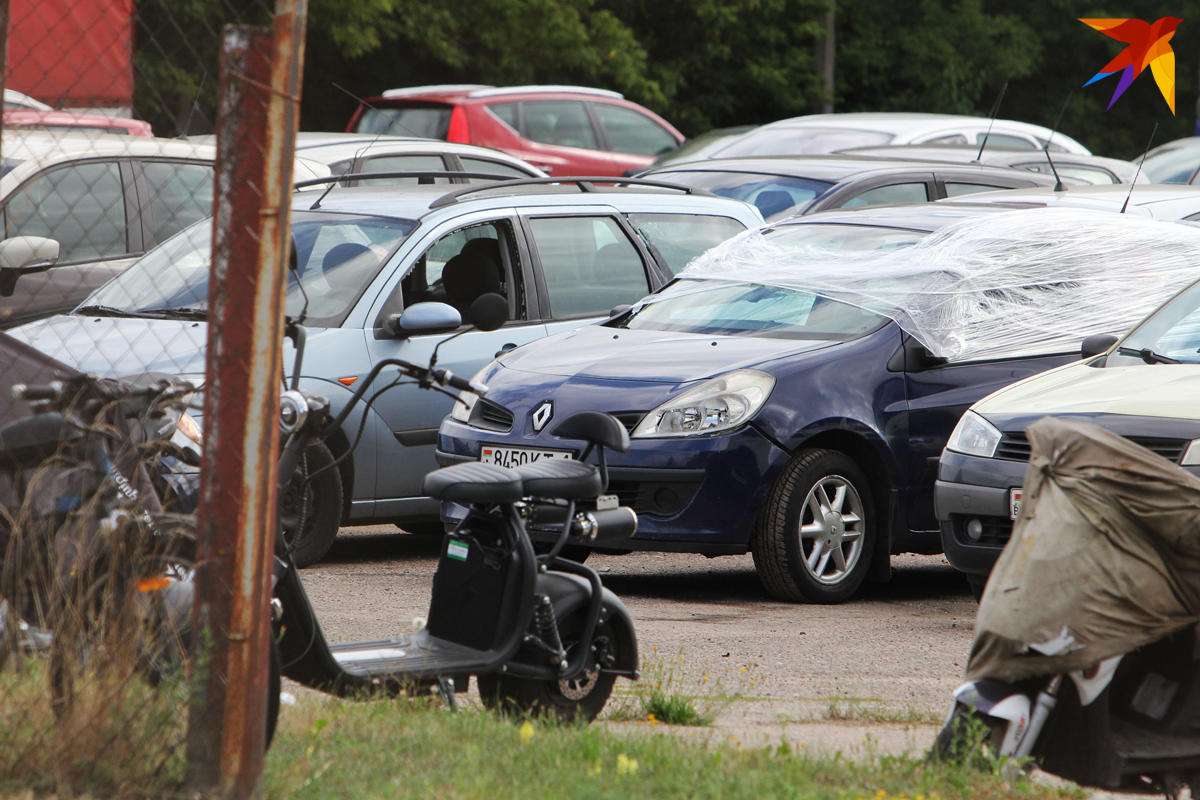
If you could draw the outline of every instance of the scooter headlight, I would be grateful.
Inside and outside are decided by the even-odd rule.
[[[660,438],[702,435],[731,430],[749,421],[766,402],[774,386],[775,378],[762,371],[746,369],[725,373],[681,394],[656,408],[644,417],[632,433],[630,438]]]
[[[303,394],[297,391],[289,390],[281,394],[280,407],[280,424],[283,434],[291,434],[303,426],[309,413],[309,406]]]
[[[1002,433],[993,425],[980,415],[968,410],[960,420],[946,444],[946,449],[963,454],[989,458],[993,456],[1002,438]]]

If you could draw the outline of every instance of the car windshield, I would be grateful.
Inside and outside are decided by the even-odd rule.
[[[297,251],[297,271],[289,277],[285,308],[288,315],[298,314],[308,297],[307,319],[313,326],[339,326],[363,290],[402,241],[413,231],[418,223],[412,221],[360,215],[304,211],[292,212],[292,236]],[[98,306],[138,314],[206,310],[212,234],[211,218],[196,223],[152,250],[86,300],[84,306]],[[303,293],[295,276],[303,281]]]
[[[848,148],[887,145],[894,137],[890,134],[880,132],[844,129],[791,127],[773,128],[769,126],[751,131],[712,153],[710,157],[726,158],[748,156],[827,154]]]
[[[1145,363],[1145,359],[1129,352],[1148,350],[1153,354],[1187,364],[1200,364],[1200,283],[1195,283],[1162,306],[1132,331],[1121,344],[1124,354],[1115,351],[1107,360],[1105,366],[1126,366]]]
[[[757,173],[698,170],[681,170],[654,174],[655,178],[709,191],[719,196],[741,200],[756,206],[768,222],[795,215],[803,211],[813,199],[820,196],[833,186],[832,182]]]
[[[748,283],[716,284],[707,281],[679,280],[652,297],[617,325],[622,328],[681,332],[708,335],[735,335],[771,338],[845,341],[859,337],[887,323],[888,319],[860,308],[807,292]]]
[[[1142,164],[1142,173],[1153,183],[1188,184],[1200,164],[1200,147],[1179,147],[1158,152],[1145,158]]]

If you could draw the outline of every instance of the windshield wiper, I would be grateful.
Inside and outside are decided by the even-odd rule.
[[[103,305],[90,305],[77,308],[73,313],[85,316],[99,316],[122,317],[150,319],[156,318],[155,317],[139,311]]]
[[[164,308],[146,309],[143,313],[148,316],[166,318],[179,318],[197,320],[207,320],[207,311],[203,309],[182,307],[180,308]]]
[[[1180,360],[1165,356],[1157,353],[1149,348],[1137,349],[1125,347],[1119,347],[1117,350],[1118,354],[1128,356],[1140,358],[1147,364],[1182,364]]]

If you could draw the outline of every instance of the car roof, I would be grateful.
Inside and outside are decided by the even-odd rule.
[[[970,195],[970,203],[988,203],[1018,205],[1026,207],[1044,206],[1074,208],[1088,208],[1101,211],[1119,212],[1128,196],[1130,209],[1142,216],[1151,216],[1162,219],[1179,219],[1200,212],[1200,186],[1169,184],[1129,184],[1072,186],[1064,192],[1057,192],[1047,187],[1016,189]],[[937,205],[953,204],[959,200],[953,198],[936,201]]]
[[[843,224],[884,227],[932,232],[946,226],[968,219],[1016,210],[1020,206],[1006,206],[999,204],[973,204],[968,201],[953,204],[929,203],[906,205],[883,205],[825,211],[802,217],[795,217],[766,226],[772,229],[801,224]]]
[[[452,154],[491,160],[506,163],[520,168],[535,176],[545,175],[542,171],[522,160],[499,150],[467,144],[446,142],[442,140],[398,137],[376,141],[371,135],[349,141],[326,141],[306,144],[302,147],[297,146],[297,152],[304,156],[328,165],[358,157],[398,154]]]
[[[410,87],[387,90],[380,97],[391,100],[398,99],[435,97],[445,99],[478,99],[511,95],[536,94],[569,94],[586,95],[620,100],[625,98],[621,93],[609,90],[573,85],[525,85],[501,87],[475,84],[451,84]]]
[[[681,162],[644,174],[648,177],[655,175],[666,175],[671,172],[743,172],[832,181],[836,182],[864,175],[929,170],[937,166],[937,162],[913,159],[907,160],[855,155],[829,155],[777,156],[762,156]],[[1011,168],[984,164],[978,165],[943,162],[941,166],[960,173],[1013,175]],[[1023,171],[1020,177],[1027,177]]]
[[[467,185],[388,185],[336,187],[321,199],[324,188],[316,187],[293,193],[292,207],[296,210],[308,210],[319,197],[320,209],[330,213],[367,214],[413,220],[419,220],[443,211],[449,216],[466,211],[499,208],[511,208],[514,204],[566,208],[596,201],[620,203],[621,197],[660,206],[664,212],[738,208],[760,219],[757,210],[745,203],[700,192],[650,187],[614,187],[592,186],[587,192],[565,179],[567,184],[526,183],[522,181],[478,182]],[[448,196],[458,194],[457,198],[448,202]]]

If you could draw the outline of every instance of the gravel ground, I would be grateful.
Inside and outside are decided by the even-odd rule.
[[[961,577],[939,556],[895,557],[892,582],[868,586],[855,601],[839,606],[794,605],[774,601],[761,589],[750,556],[709,559],[698,555],[641,553],[622,556],[593,556],[588,562],[627,606],[634,618],[647,680],[670,673],[674,691],[701,696],[700,705],[718,714],[714,727],[680,730],[686,736],[727,738],[749,745],[780,740],[820,750],[914,752],[927,748],[962,673],[971,638],[975,605]],[[412,619],[426,613],[439,539],[400,533],[390,527],[345,528],[325,560],[302,575],[330,641],[370,639],[409,629]],[[618,693],[632,685],[619,680]]]

